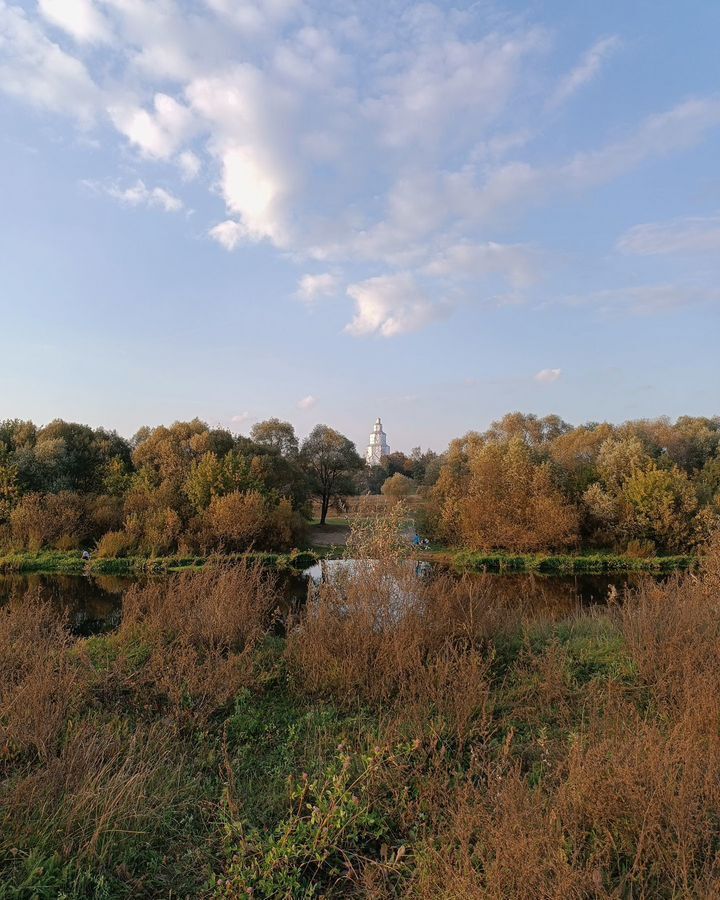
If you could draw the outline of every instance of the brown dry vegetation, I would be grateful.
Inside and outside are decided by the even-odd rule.
[[[720,890],[720,542],[708,549],[703,573],[658,583],[649,581],[614,605],[573,614],[534,607],[529,597],[499,598],[490,579],[421,578],[391,550],[392,533],[356,535],[355,546],[374,550],[355,570],[320,585],[282,639],[269,635],[277,604],[277,586],[256,567],[216,568],[132,589],[126,600],[122,625],[111,635],[75,641],[43,598],[33,595],[0,611],[0,673],[3,783],[0,789],[0,896],[151,897],[155,896],[437,898],[710,898]]]
[[[404,736],[415,740],[403,767],[388,766],[387,781],[376,799],[400,825],[400,833],[415,835],[412,863],[397,867],[368,863],[363,876],[383,897],[393,890],[410,897],[712,897],[720,890],[720,666],[720,593],[717,572],[718,546],[707,558],[705,576],[646,583],[620,606],[600,614],[578,616],[551,628],[518,610],[498,609],[476,585],[441,580],[413,586],[407,569],[366,568],[360,580],[321,587],[287,646],[291,670],[304,691],[323,694],[344,705],[366,701],[380,708],[387,753]],[[396,622],[397,585],[412,598],[409,612]],[[398,868],[408,870],[407,880],[397,879]],[[509,644],[518,643],[508,667]]]

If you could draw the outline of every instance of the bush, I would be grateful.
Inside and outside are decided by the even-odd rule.
[[[416,488],[413,479],[406,476],[400,473],[395,473],[384,481],[381,487],[381,493],[386,496],[397,499],[405,498],[414,493]]]
[[[207,517],[211,530],[217,541],[232,550],[245,550],[256,544],[260,545],[268,524],[268,511],[265,499],[257,491],[237,492],[213,498],[207,512]]]
[[[13,541],[18,548],[36,551],[46,547],[66,550],[79,546],[87,534],[87,525],[85,519],[85,505],[83,496],[67,491],[63,491],[57,494],[27,494],[11,513],[11,524]]]
[[[97,556],[100,558],[107,558],[112,559],[129,555],[135,547],[135,540],[131,535],[124,531],[109,531],[102,536],[97,545]]]
[[[641,559],[646,558],[651,558],[656,556],[656,547],[653,541],[649,540],[641,540],[636,539],[628,541],[625,553],[629,557]]]

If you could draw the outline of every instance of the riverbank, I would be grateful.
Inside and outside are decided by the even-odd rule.
[[[19,574],[116,575],[167,574],[201,569],[211,562],[258,562],[269,568],[284,571],[302,572],[322,559],[342,557],[344,547],[334,546],[315,546],[309,550],[294,550],[289,553],[256,552],[207,556],[124,557],[120,558],[83,560],[79,551],[46,551],[35,553],[17,553],[0,556],[0,574]],[[554,575],[628,573],[641,572],[660,574],[695,570],[698,566],[698,557],[687,555],[641,558],[609,554],[561,555],[539,554],[486,554],[445,549],[435,549],[414,554],[415,558],[462,572],[502,574],[536,574]]]
[[[0,574],[22,574],[115,575],[168,574],[202,569],[210,562],[232,563],[241,561],[258,562],[266,567],[279,570],[301,572],[313,565],[328,554],[314,551],[296,550],[287,553],[252,552],[243,554],[227,554],[211,556],[181,556],[151,557],[93,558],[84,561],[80,552],[76,551],[61,552],[57,551],[47,551],[36,553],[17,553],[0,556]]]
[[[463,550],[436,549],[417,554],[419,559],[448,566],[460,572],[519,573],[533,573],[553,575],[646,572],[652,574],[659,574],[695,570],[698,566],[697,556],[683,555],[641,558],[605,553],[569,555],[535,554],[481,553]]]

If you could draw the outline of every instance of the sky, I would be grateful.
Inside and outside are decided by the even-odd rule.
[[[247,434],[253,423],[274,415],[292,422],[302,437],[319,421],[337,427],[363,448],[376,417],[381,415],[392,449],[444,448],[451,439],[513,411],[559,414],[571,422],[718,414],[720,293],[720,4],[715,0],[640,0],[422,3],[382,0],[0,0],[0,419],[22,417],[42,424],[58,417],[133,434],[138,427],[194,418]]]

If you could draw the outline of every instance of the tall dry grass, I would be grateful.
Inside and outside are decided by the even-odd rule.
[[[345,705],[368,701],[382,704],[408,691],[408,684],[415,676],[426,677],[425,667],[461,648],[480,650],[488,645],[491,635],[507,621],[508,607],[494,602],[490,584],[481,580],[457,580],[448,576],[429,580],[418,577],[413,562],[399,561],[384,562],[360,561],[353,569],[339,573],[331,581],[320,584],[312,593],[302,614],[290,627],[287,642],[287,657],[291,672],[305,691],[330,697]]]
[[[30,845],[78,862],[91,858],[96,865],[105,863],[110,857],[121,858],[128,845],[146,843],[154,833],[171,824],[171,818],[179,813],[178,802],[185,792],[181,783],[183,760],[174,745],[172,734],[161,724],[129,730],[110,723],[82,722],[70,729],[57,753],[47,758],[43,765],[6,782],[0,789],[0,853]]]
[[[65,619],[42,593],[31,592],[0,608],[0,835],[0,865],[18,863],[30,855],[80,865],[88,859],[97,867],[113,857],[120,860],[128,846],[144,846],[150,836],[163,830],[183,794],[180,783],[183,760],[165,723],[130,725],[115,715],[108,717],[93,697],[95,674],[68,628]]]
[[[244,562],[235,566],[222,565],[210,566],[198,573],[187,573],[132,587],[125,596],[122,620],[116,637],[119,646],[137,646],[142,664],[128,675],[133,691],[148,701],[154,698],[181,719],[196,721],[206,718],[231,701],[241,688],[252,686],[255,651],[277,617],[278,595],[276,581],[259,565]]]
[[[707,898],[720,895],[720,541],[707,550],[703,572],[659,583],[648,579],[604,613],[579,613],[554,627],[552,613],[534,618],[527,602],[503,603],[483,580],[421,579],[407,563],[380,552],[330,583],[321,584],[288,637],[287,658],[296,689],[346,705],[368,704],[379,712],[388,753],[410,737],[414,749],[403,764],[376,775],[384,788],[367,801],[393,818],[399,836],[414,835],[414,845],[405,858],[402,878],[381,859],[372,859],[351,877],[356,890],[369,896],[405,896],[417,898]]]
[[[604,898],[710,898],[720,895],[720,543],[709,548],[702,573],[659,583],[648,580],[605,609],[564,616],[557,610],[534,611],[535,588],[526,596],[502,596],[492,578],[423,577],[393,550],[392,528],[361,535],[355,545],[365,550],[357,565],[315,587],[303,612],[289,622],[284,653],[289,683],[277,657],[271,688],[258,683],[259,651],[276,615],[278,587],[259,567],[214,568],[132,588],[126,599],[122,624],[114,635],[74,643],[62,619],[36,594],[0,610],[0,691],[4,781],[0,787],[0,861],[31,848],[106,867],[148,845],[163,845],[187,801],[193,750],[215,732],[223,771],[211,807],[222,793],[232,799],[231,847],[216,885],[223,896],[303,896],[310,888],[327,897],[488,898]],[[233,780],[237,734],[258,737],[258,778],[292,775],[287,807],[274,828],[259,831],[243,820],[242,780]],[[253,688],[250,713],[234,700],[247,687]],[[312,747],[319,758],[310,776],[292,768],[311,763]],[[267,730],[256,722],[257,711],[275,716]],[[339,747],[320,732],[338,733]]]
[[[55,751],[68,719],[84,705],[87,694],[82,674],[68,653],[73,641],[63,616],[37,591],[15,599],[0,609],[0,765],[7,769],[27,757],[46,759]]]
[[[218,567],[133,587],[126,596],[121,626],[113,635],[77,641],[48,600],[35,592],[0,609],[0,743],[3,780],[0,790],[0,861],[20,862],[28,853],[97,868],[126,859],[151,844],[167,845],[175,829],[174,821],[192,790],[186,767],[184,736],[230,702],[242,687],[252,684],[255,652],[272,623],[277,600],[276,584],[257,566]]]

